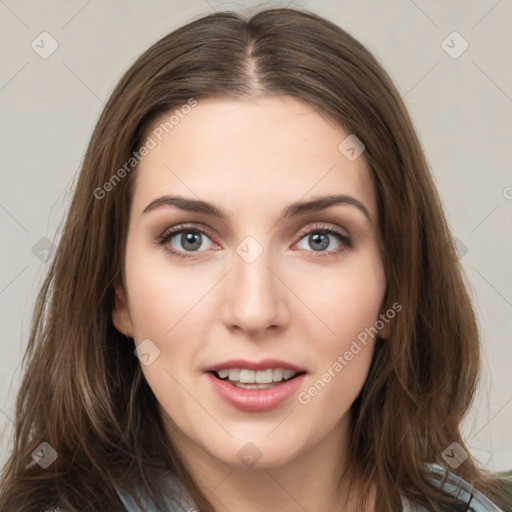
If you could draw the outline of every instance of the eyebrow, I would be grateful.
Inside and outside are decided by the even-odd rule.
[[[341,194],[321,197],[306,201],[297,201],[286,206],[281,216],[281,219],[298,216],[307,213],[311,213],[321,211],[336,205],[347,205],[352,206],[360,210],[372,224],[372,220],[368,210],[362,202],[350,195]],[[145,207],[142,214],[149,212],[163,206],[173,206],[185,211],[208,215],[223,220],[227,220],[228,215],[211,203],[196,199],[173,195],[165,195],[154,200]]]

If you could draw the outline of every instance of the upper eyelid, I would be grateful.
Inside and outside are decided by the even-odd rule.
[[[324,223],[324,225],[319,222],[315,222],[315,225],[309,225],[303,228],[298,232],[301,234],[305,234],[311,231],[319,230],[318,231],[324,230],[328,230],[333,228],[337,231],[341,231],[341,235],[349,237],[351,236],[346,228],[332,223]],[[342,233],[346,231],[346,234]]]
[[[196,230],[205,234],[211,238],[213,238],[211,234],[210,235],[210,230],[203,225],[199,224],[200,225],[185,223],[183,224],[179,224],[166,228],[162,233],[159,238],[164,238],[168,236],[180,234],[182,232],[187,230],[192,231]]]

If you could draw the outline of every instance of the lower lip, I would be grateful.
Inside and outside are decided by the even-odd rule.
[[[247,412],[262,412],[269,411],[277,407],[296,393],[303,381],[305,374],[298,375],[294,378],[269,388],[261,389],[251,389],[239,388],[223,380],[219,379],[209,372],[207,375],[214,389],[225,402],[238,409]]]

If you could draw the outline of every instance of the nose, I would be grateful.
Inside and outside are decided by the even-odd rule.
[[[233,269],[228,275],[224,284],[224,312],[223,319],[226,326],[230,329],[238,329],[254,337],[260,335],[269,330],[281,330],[286,327],[290,318],[286,290],[280,279],[276,278],[275,262],[273,262],[269,251],[265,251],[254,261],[247,261],[236,252],[233,256]]]

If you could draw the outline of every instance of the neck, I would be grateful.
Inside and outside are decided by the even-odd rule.
[[[203,493],[216,510],[227,512],[271,510],[279,510],[285,512],[317,512],[328,510],[341,510],[345,512],[355,512],[359,496],[357,479],[354,471],[342,471],[346,464],[348,443],[348,414],[337,427],[316,443],[301,451],[300,455],[279,465],[255,466],[249,468],[238,465],[231,465],[212,456],[188,438],[174,429],[171,435],[174,447],[179,447],[179,456]],[[369,505],[365,512],[374,512],[374,492],[369,498]]]

